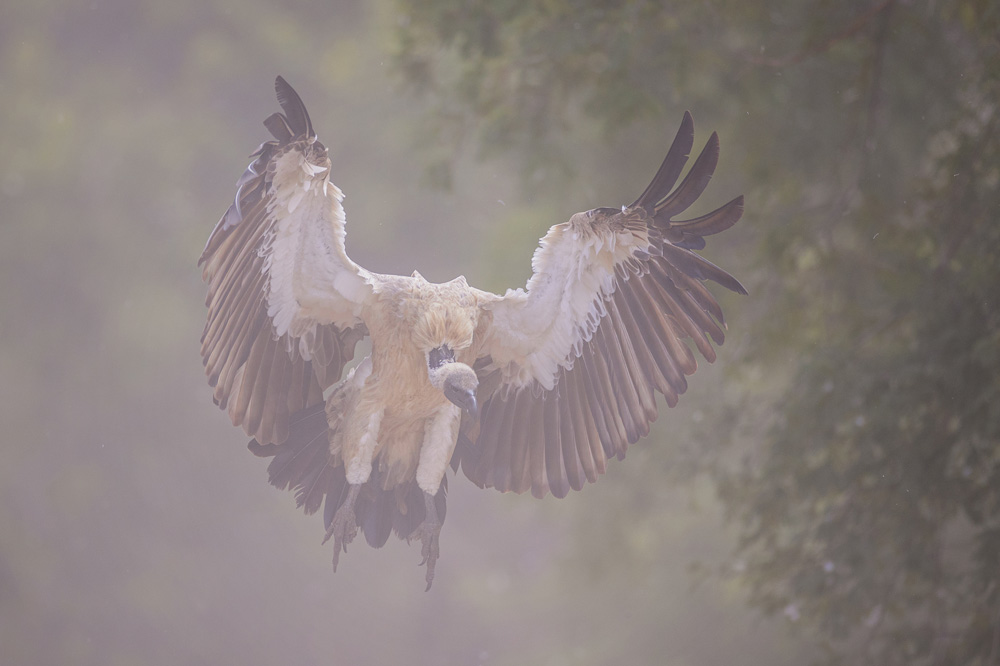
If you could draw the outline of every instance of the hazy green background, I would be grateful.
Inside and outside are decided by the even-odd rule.
[[[536,3],[175,1],[164,2],[39,0],[0,7],[0,422],[0,660],[5,664],[804,664],[998,664],[1000,655],[1000,13],[993,0],[646,3],[551,0]],[[276,109],[271,82],[281,73],[299,90],[333,159],[334,180],[347,194],[349,253],[369,269],[448,279],[463,272],[476,286],[498,290],[524,283],[537,237],[576,211],[631,202],[652,176],[686,108],[694,113],[699,144],[717,129],[723,156],[701,210],[746,193],[745,221],[711,241],[705,255],[741,277],[751,296],[720,294],[731,330],[716,365],[701,368],[680,404],[599,483],[561,501],[502,495],[454,478],[435,588],[424,594],[418,549],[394,540],[381,551],[353,545],[334,576],[319,517],[300,516],[291,497],[266,485],[265,463],[245,451],[246,438],[213,406],[198,355],[205,292],[195,265],[204,240],[230,202],[249,153],[268,136],[260,121]]]

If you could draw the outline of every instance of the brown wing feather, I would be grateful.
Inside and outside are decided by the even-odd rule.
[[[725,325],[721,308],[703,282],[710,279],[739,294],[747,292],[733,276],[691,251],[704,246],[704,236],[724,231],[738,221],[744,209],[742,196],[711,213],[689,220],[672,220],[673,216],[686,210],[705,190],[717,163],[720,149],[714,133],[680,185],[672,190],[692,149],[694,127],[687,113],[680,130],[653,181],[631,207],[594,223],[622,230],[640,228],[638,237],[649,238],[648,248],[639,248],[614,265],[613,289],[596,295],[590,317],[599,317],[596,327],[583,334],[585,322],[578,322],[578,339],[569,357],[562,362],[548,391],[538,379],[527,384],[504,383],[500,369],[487,359],[476,365],[482,381],[478,397],[482,407],[478,419],[463,424],[457,463],[476,484],[544,496],[549,491],[559,498],[604,474],[609,457],[623,458],[628,446],[649,433],[650,424],[657,418],[656,392],[672,407],[687,387],[687,378],[698,368],[691,344],[711,363],[716,357],[713,344],[723,344]]]
[[[302,358],[297,341],[285,334],[275,340],[265,296],[267,273],[263,249],[274,223],[268,213],[269,187],[269,166],[283,151],[293,148],[295,141],[315,136],[304,105],[292,89],[279,77],[276,86],[280,102],[287,115],[275,114],[266,123],[278,140],[262,144],[239,182],[236,198],[211,234],[199,262],[208,288],[206,303],[209,313],[202,337],[201,353],[210,385],[215,388],[213,399],[222,409],[227,409],[234,425],[240,425],[262,445],[284,442],[289,436],[289,416],[322,401],[322,392],[340,378],[344,365],[353,357],[355,345],[365,334],[364,326],[341,328],[331,325],[318,327],[310,361]]]

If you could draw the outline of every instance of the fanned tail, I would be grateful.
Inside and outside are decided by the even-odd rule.
[[[282,490],[293,490],[297,505],[310,515],[323,506],[324,528],[329,528],[337,511],[347,498],[349,488],[344,464],[329,453],[329,428],[323,403],[301,410],[291,420],[289,437],[285,443],[262,445],[255,440],[249,441],[248,448],[256,456],[273,458],[268,467],[269,483]],[[355,506],[356,523],[370,546],[376,548],[383,547],[393,531],[403,540],[411,537],[427,515],[422,492],[414,480],[387,490],[382,488],[382,475],[376,464],[369,479],[362,488]],[[443,522],[446,511],[446,478],[435,498],[439,519]]]

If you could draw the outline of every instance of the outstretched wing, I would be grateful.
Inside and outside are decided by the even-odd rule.
[[[345,252],[345,221],[341,192],[330,180],[330,162],[326,149],[318,140],[300,97],[280,76],[274,84],[283,113],[275,113],[263,122],[277,140],[263,143],[237,185],[237,196],[210,236],[199,262],[208,288],[208,317],[202,338],[202,355],[216,404],[228,411],[234,425],[240,425],[261,444],[282,443],[289,434],[289,415],[322,401],[323,390],[338,380],[365,328],[358,316],[361,304],[371,294],[371,276],[348,258]]]
[[[656,390],[673,406],[687,387],[686,377],[697,369],[695,356],[687,340],[711,363],[716,358],[711,340],[722,345],[725,327],[722,310],[703,282],[710,279],[741,295],[747,292],[735,278],[692,251],[704,247],[704,237],[728,229],[742,217],[743,196],[708,214],[689,220],[674,220],[704,192],[717,163],[720,145],[714,132],[682,183],[672,191],[693,146],[693,121],[688,113],[663,163],[647,190],[632,205],[619,209],[598,209],[574,215],[569,222],[551,227],[533,258],[533,274],[524,290],[509,291],[502,299],[484,299],[484,307],[492,312],[492,328],[485,337],[477,369],[481,378],[479,420],[465,426],[454,460],[476,484],[543,496],[549,490],[559,497],[604,473],[607,458],[624,456],[628,445],[647,434],[657,415]]]

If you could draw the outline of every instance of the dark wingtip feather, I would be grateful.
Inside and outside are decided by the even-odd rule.
[[[666,196],[674,185],[693,148],[694,134],[693,119],[689,111],[685,111],[681,124],[669,149],[667,154],[653,179],[644,191],[629,207],[642,206],[652,214],[656,204]]]
[[[279,446],[274,444],[260,445],[255,438],[248,443],[248,448],[256,457],[274,457],[278,452]]]
[[[717,133],[713,132],[692,167],[676,190],[656,205],[656,219],[669,219],[685,210],[698,199],[707,187],[717,165],[720,152],[720,143]]]
[[[740,195],[721,207],[703,216],[689,220],[679,221],[673,221],[661,218],[654,218],[654,222],[662,227],[667,227],[665,237],[677,246],[694,250],[703,249],[705,245],[704,236],[714,235],[729,229],[741,219],[744,208],[744,196]]]
[[[273,136],[283,145],[288,143],[294,137],[294,133],[289,125],[288,121],[284,115],[276,111],[263,121],[264,125]]]
[[[682,249],[677,246],[664,245],[664,257],[674,266],[689,276],[701,280],[711,280],[736,293],[747,295],[747,291],[739,281],[730,274],[698,254]]]
[[[275,82],[275,88],[277,99],[287,118],[288,124],[295,136],[315,137],[310,118],[304,104],[299,96],[283,77],[277,76]]]

